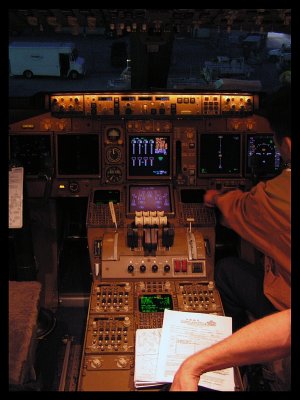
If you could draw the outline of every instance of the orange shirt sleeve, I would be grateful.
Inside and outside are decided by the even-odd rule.
[[[248,192],[243,192],[239,190],[230,191],[220,196],[216,199],[216,204],[222,213],[221,222],[226,226],[232,229],[243,238],[253,244],[259,250],[265,254],[277,258],[275,254],[275,248],[284,250],[286,256],[290,257],[288,249],[290,250],[290,233],[291,229],[290,222],[290,189],[287,176],[282,176],[269,181],[259,183]]]

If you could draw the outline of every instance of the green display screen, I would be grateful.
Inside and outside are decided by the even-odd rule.
[[[143,313],[163,312],[166,308],[171,310],[173,309],[173,305],[172,298],[170,294],[162,294],[160,295],[143,295],[139,297],[139,311]]]

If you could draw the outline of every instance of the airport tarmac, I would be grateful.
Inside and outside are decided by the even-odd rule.
[[[33,95],[39,92],[72,91],[83,91],[108,90],[115,89],[110,85],[111,81],[118,81],[123,68],[111,67],[111,45],[117,41],[126,41],[128,51],[128,58],[130,58],[130,37],[126,36],[118,39],[113,39],[98,35],[74,36],[70,34],[43,34],[42,41],[74,41],[79,53],[86,61],[86,76],[75,81],[64,78],[36,77],[30,79],[9,76],[9,97],[24,97]],[[169,77],[189,79],[198,79],[205,61],[221,56],[239,57],[243,55],[239,39],[241,32],[217,33],[213,32],[209,40],[176,35],[174,38],[172,56],[169,72]],[[280,47],[282,43],[290,40],[290,35],[279,34],[281,35],[269,35],[265,47],[260,53],[259,62],[250,63],[253,71],[249,79],[261,81],[262,91],[268,92],[276,89],[279,85],[279,73],[276,64],[270,62],[267,58],[267,51],[271,48]],[[40,41],[42,37],[31,34],[11,37],[9,41]],[[121,86],[115,86],[116,90],[124,88]],[[130,85],[123,86],[130,89]]]

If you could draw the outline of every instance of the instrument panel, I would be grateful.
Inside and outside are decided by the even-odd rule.
[[[126,185],[129,181],[142,180],[166,180],[177,186],[190,186],[207,188],[222,187],[249,187],[253,170],[250,160],[251,154],[260,152],[256,148],[255,137],[259,135],[269,140],[272,132],[267,121],[254,113],[259,107],[258,94],[241,93],[105,93],[62,93],[47,95],[49,103],[49,112],[29,119],[11,124],[9,135],[9,160],[17,160],[23,164],[28,181],[28,195],[34,197],[40,197],[45,185],[45,178],[52,174],[51,197],[88,196],[92,188],[98,185]],[[278,154],[271,154],[263,149],[263,158],[260,163],[268,165],[268,174],[279,168],[280,158]],[[270,144],[273,150],[275,145],[271,140]],[[261,145],[268,145],[263,139]],[[31,159],[37,153],[36,160]],[[235,159],[235,164],[229,163]]]
[[[223,315],[223,310],[219,294],[215,288],[213,282],[181,280],[175,282],[171,280],[147,280],[113,282],[109,281],[94,282],[92,288],[84,351],[82,359],[81,373],[78,387],[79,391],[135,391],[133,380],[134,365],[135,329],[161,328],[163,320],[163,312],[165,308],[174,310],[211,313]]]
[[[120,94],[113,92],[111,93],[86,93],[82,95],[75,93],[51,94],[49,97],[50,108],[53,115],[60,116],[68,115],[73,116],[101,117],[116,116],[192,116],[198,117],[203,116],[220,116],[235,115],[239,116],[252,115],[254,110],[257,106],[258,96],[246,93],[184,93],[127,93]]]
[[[259,107],[259,95],[250,93],[130,93],[71,93],[47,94],[49,110],[44,114],[11,124],[9,128],[9,159],[11,163],[23,164],[28,197],[33,198],[49,197],[53,199],[87,197],[86,223],[90,266],[93,279],[78,386],[78,391],[133,391],[135,329],[162,327],[163,309],[219,314],[223,316],[223,309],[218,290],[214,286],[215,240],[216,217],[214,209],[204,207],[203,198],[206,189],[230,190],[235,189],[247,190],[253,185],[253,177],[260,173],[267,178],[280,171],[281,161],[273,140],[273,134],[267,120],[255,114]],[[237,375],[237,391],[242,385]]]

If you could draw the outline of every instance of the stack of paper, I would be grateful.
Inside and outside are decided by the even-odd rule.
[[[12,168],[9,172],[9,229],[16,228],[22,228],[23,224],[23,190],[24,168],[22,167]]]
[[[175,374],[180,365],[189,355],[193,354],[202,349],[206,348],[228,336],[232,333],[232,319],[228,317],[211,314],[183,312],[179,311],[165,310],[163,324],[162,328],[152,329],[137,329],[136,334],[135,363],[134,383],[136,388],[149,387],[172,382]],[[224,391],[234,391],[234,373],[233,368],[225,369],[206,373],[201,376],[199,384],[203,387],[215,390]]]
[[[159,384],[156,381],[156,375],[159,347],[162,328],[156,328],[154,329],[136,329],[136,344],[135,361],[135,365],[134,380],[136,388],[156,386]]]

